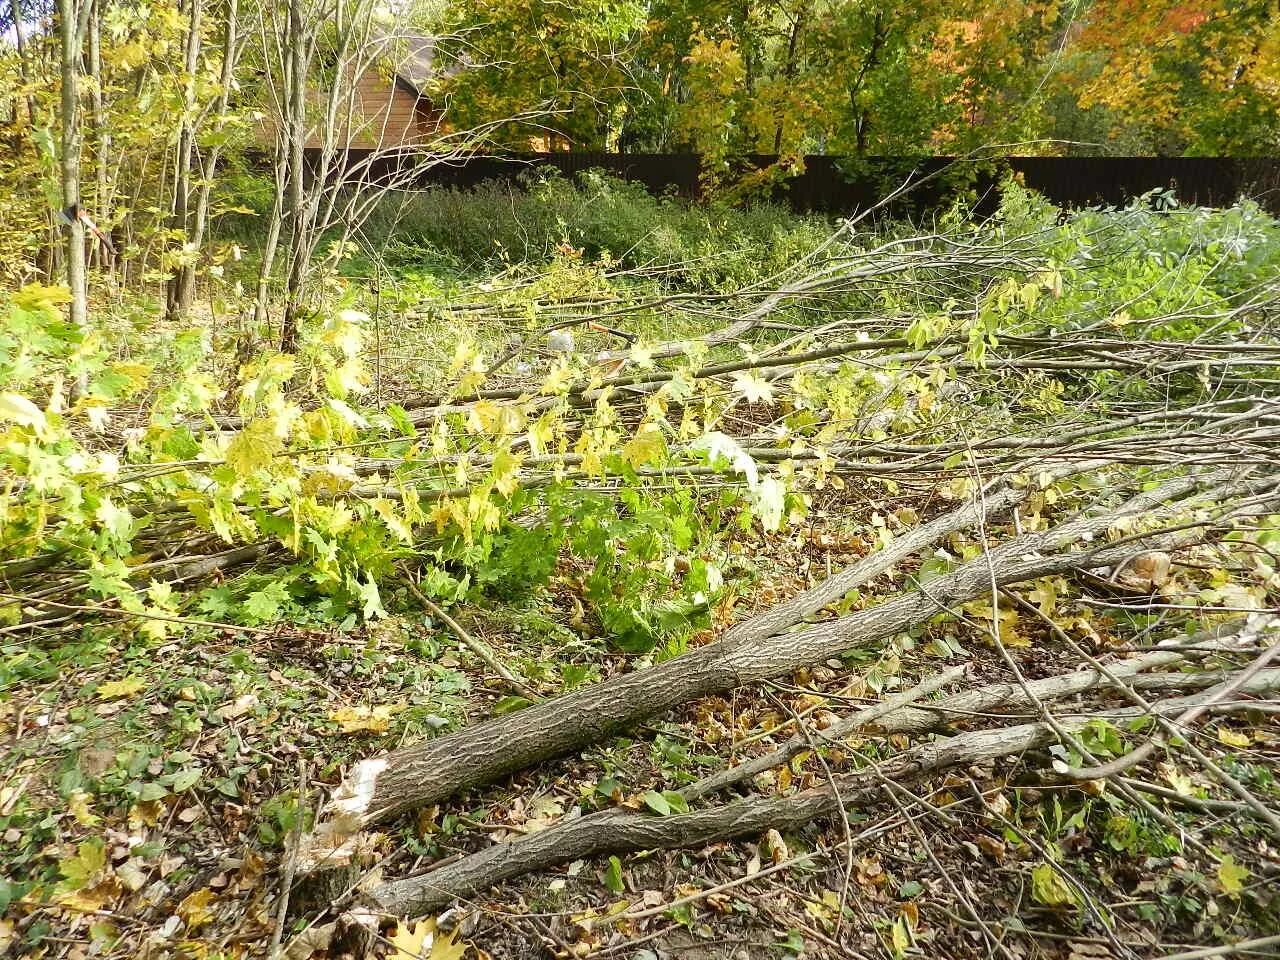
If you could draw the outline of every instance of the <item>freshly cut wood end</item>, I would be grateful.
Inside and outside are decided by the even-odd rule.
[[[374,758],[360,762],[356,765],[333,794],[326,811],[335,828],[347,835],[354,834],[362,828],[365,814],[374,796],[378,778],[387,766],[386,758]]]

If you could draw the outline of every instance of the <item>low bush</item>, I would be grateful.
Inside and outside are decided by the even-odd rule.
[[[742,207],[695,205],[671,197],[655,198],[641,186],[589,171],[572,181],[551,170],[530,173],[514,184],[492,181],[467,189],[441,188],[388,198],[374,214],[364,232],[369,237],[396,237],[382,253],[393,266],[406,267],[449,264],[461,269],[473,269],[502,262],[547,261],[569,245],[591,260],[603,258],[623,268],[662,271],[683,285],[712,289],[741,285],[777,271],[822,243],[831,226],[819,217],[799,217],[781,205],[763,203]]]

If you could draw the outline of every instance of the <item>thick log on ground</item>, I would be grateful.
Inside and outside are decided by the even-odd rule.
[[[569,821],[519,839],[498,844],[427,873],[380,885],[369,893],[370,908],[389,914],[416,916],[442,909],[455,899],[472,897],[501,882],[578,859],[638,850],[695,848],[730,839],[761,834],[770,829],[793,830],[836,812],[840,805],[864,804],[880,795],[886,783],[907,784],[931,772],[1022,753],[1057,741],[1057,732],[1044,722],[971,732],[921,745],[873,767],[834,777],[832,781],[791,796],[750,799],[666,817],[615,809]],[[1136,707],[1059,718],[1059,727],[1076,733],[1099,717],[1120,723],[1145,714]],[[1175,717],[1186,709],[1206,703],[1214,694],[1210,691],[1153,703],[1153,713]],[[1256,694],[1280,688],[1280,670],[1269,670],[1249,678],[1238,692]],[[1248,709],[1249,701],[1216,704],[1212,709],[1224,713]]]
[[[324,811],[318,843],[339,843],[359,829],[601,740],[637,722],[696,698],[785,674],[860,646],[880,641],[959,604],[992,592],[997,587],[1072,570],[1120,565],[1142,550],[1177,550],[1205,539],[1207,518],[1109,545],[1102,542],[1120,517],[1136,522],[1188,511],[1192,503],[1181,500],[1152,514],[1152,506],[1191,492],[1204,480],[1192,477],[1174,481],[1096,516],[1080,516],[1050,531],[1016,537],[925,586],[837,620],[751,642],[720,640],[674,659],[448,735],[358,763]],[[1221,484],[1199,493],[1199,507],[1249,494],[1246,511],[1250,516],[1274,508],[1276,478]],[[1217,521],[1230,514],[1223,508]]]

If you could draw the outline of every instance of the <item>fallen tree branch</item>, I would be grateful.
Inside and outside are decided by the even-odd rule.
[[[432,616],[436,617],[445,623],[461,643],[479,657],[491,670],[511,687],[533,702],[538,702],[544,699],[526,683],[512,673],[485,644],[475,639],[459,624],[440,607],[422,593],[406,568],[402,566],[401,570],[405,577],[405,582],[410,592]]]
[[[441,909],[454,899],[474,896],[503,881],[578,859],[638,850],[697,848],[716,842],[762,833],[768,829],[791,830],[837,812],[837,791],[846,806],[877,798],[885,781],[903,784],[943,769],[1016,755],[1055,742],[1058,736],[1050,725],[1040,722],[971,732],[920,745],[878,765],[835,777],[832,781],[788,797],[755,798],[666,817],[615,809],[564,822],[549,829],[495,845],[430,872],[377,886],[369,894],[369,908],[388,914],[416,916]],[[1058,723],[1076,733],[1098,718],[1120,722],[1144,715],[1137,707],[1061,718]],[[1241,684],[1240,692],[1259,693],[1280,688],[1280,670],[1261,671]],[[1154,713],[1171,717],[1205,702],[1205,693],[1154,703]],[[1250,708],[1250,701],[1214,704],[1209,710],[1229,712]]]
[[[1185,491],[1197,483],[1180,479],[1098,516],[1081,516],[1048,532],[1018,536],[928,585],[844,617],[753,643],[718,641],[665,662],[451,734],[359,763],[335,792],[312,839],[317,851],[341,846],[359,830],[422,805],[595,742],[631,724],[695,698],[780,675],[895,634],[942,611],[988,592],[993,575],[1001,586],[1075,569],[1115,565],[1140,549],[1174,550],[1204,540],[1208,525],[1233,516],[1230,510],[1173,530],[1134,535],[1114,544],[1098,544],[1119,517],[1139,518],[1151,502],[1172,491]],[[1207,503],[1251,494],[1247,516],[1268,510],[1274,498],[1275,478],[1259,478],[1203,491]],[[1156,513],[1190,509],[1191,503],[1179,502]],[[309,862],[324,860],[318,853]]]

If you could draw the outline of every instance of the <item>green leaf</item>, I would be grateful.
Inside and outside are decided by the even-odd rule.
[[[531,705],[531,701],[524,697],[516,695],[513,695],[502,698],[493,705],[492,712],[496,715],[508,714],[525,708]]]
[[[672,810],[667,798],[661,793],[654,791],[647,791],[643,796],[644,803],[654,812],[662,816],[667,816],[671,814]]]
[[[187,768],[177,772],[173,777],[172,786],[173,792],[178,793],[184,792],[192,788],[201,779],[202,773],[198,768]]]
[[[1251,875],[1249,870],[1245,867],[1236,863],[1232,855],[1228,854],[1223,856],[1217,871],[1218,882],[1223,892],[1232,897],[1238,896],[1243,891],[1243,882]]]
[[[249,594],[241,606],[242,615],[251,624],[258,624],[270,622],[279,618],[283,607],[290,599],[287,586],[283,581],[276,580],[270,583],[262,589]]]
[[[376,581],[371,576],[364,582],[359,584],[358,590],[362,605],[362,612],[364,619],[369,620],[386,618],[387,614],[381,603],[380,595]]]
[[[604,882],[605,886],[614,894],[622,894],[624,891],[624,887],[621,862],[617,856],[610,856],[608,862],[608,866],[605,873]]]
[[[675,791],[663,791],[662,794],[672,812],[683,814],[689,812],[689,807],[687,802],[681,794]]]
[[[82,842],[78,845],[76,854],[59,862],[59,870],[64,878],[63,889],[72,890],[81,888],[106,866],[106,847],[103,840],[95,837]]]
[[[142,785],[138,794],[138,799],[143,802],[147,802],[162,799],[170,795],[170,791],[158,782],[150,782]]]
[[[1059,873],[1059,869],[1049,863],[1041,863],[1032,870],[1032,898],[1040,904],[1055,908],[1078,907],[1077,897],[1073,889]]]

